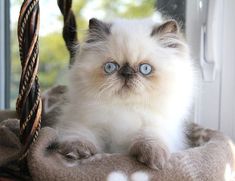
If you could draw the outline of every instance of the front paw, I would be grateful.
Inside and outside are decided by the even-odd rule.
[[[130,148],[130,154],[135,157],[138,161],[143,163],[149,167],[153,169],[162,169],[166,163],[169,159],[170,155],[170,153],[166,145],[163,143],[156,140],[144,139],[146,138],[142,139],[138,139],[134,141]]]
[[[59,150],[58,148],[59,153],[66,157],[68,159],[70,159],[75,160],[88,158],[93,155],[97,153],[97,150],[94,144],[91,142],[85,139],[78,139],[74,140],[64,140],[64,141],[59,143]]]

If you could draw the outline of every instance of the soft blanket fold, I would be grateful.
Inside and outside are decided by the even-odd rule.
[[[162,170],[155,171],[149,169],[132,158],[126,155],[114,154],[111,155],[107,154],[101,154],[87,160],[71,162],[65,159],[53,150],[48,150],[48,147],[55,141],[57,136],[55,130],[48,128],[41,129],[42,130],[37,143],[32,148],[28,160],[30,172],[35,180],[108,180],[112,180],[113,177],[118,176],[124,180],[139,180],[136,177],[144,178],[144,180],[177,181],[187,181],[196,180],[194,181],[206,180],[211,181],[216,180],[220,181],[225,180],[226,169],[232,171],[233,165],[233,159],[232,144],[228,138],[224,137],[221,133],[209,130],[206,131],[210,136],[210,140],[205,145],[195,148],[190,149],[177,153],[173,154],[167,166]],[[231,176],[229,172],[227,177]]]

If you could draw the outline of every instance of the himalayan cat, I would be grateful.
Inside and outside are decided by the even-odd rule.
[[[100,152],[107,152],[112,153],[117,152],[124,153],[128,153],[133,156],[139,161],[154,169],[161,169],[167,161],[171,153],[187,148],[187,144],[185,136],[185,120],[188,116],[191,103],[193,98],[194,82],[194,67],[190,57],[188,47],[181,35],[179,27],[176,21],[171,20],[161,23],[156,23],[149,19],[135,20],[131,20],[119,19],[109,23],[104,22],[94,18],[89,21],[89,28],[86,40],[82,43],[78,49],[75,62],[71,69],[69,74],[68,99],[68,103],[64,106],[62,115],[57,126],[60,136],[60,140],[63,144],[72,146],[72,150],[68,151],[67,154],[77,159],[86,158]]]

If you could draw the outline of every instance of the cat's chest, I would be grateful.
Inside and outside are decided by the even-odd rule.
[[[104,128],[108,130],[124,132],[134,132],[139,129],[145,126],[156,123],[156,115],[153,111],[145,109],[146,108],[136,107],[131,107],[112,106],[114,105],[110,106],[106,105],[108,106],[100,106],[95,108],[91,111],[90,109],[89,112],[83,111],[80,112],[82,120],[81,121],[85,124],[89,126],[96,127],[100,127]]]

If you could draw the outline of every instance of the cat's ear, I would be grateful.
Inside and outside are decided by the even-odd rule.
[[[151,36],[158,35],[163,35],[168,33],[177,34],[179,33],[179,28],[180,30],[178,23],[174,20],[169,20],[159,26],[154,27],[151,33]]]
[[[87,42],[91,42],[104,40],[110,33],[111,24],[106,23],[99,20],[95,18],[93,18],[89,20],[89,36]]]
[[[180,43],[180,28],[178,24],[175,20],[169,20],[160,25],[153,27],[151,34],[152,37],[157,37],[162,44],[166,47],[173,48],[177,48],[179,43]]]

